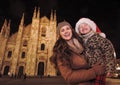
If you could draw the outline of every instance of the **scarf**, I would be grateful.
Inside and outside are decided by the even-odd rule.
[[[74,38],[68,41],[67,42],[70,47],[70,49],[79,54],[83,53],[84,49],[82,45],[83,44],[79,44],[81,43],[76,39]]]
[[[89,37],[90,38],[93,34],[94,36],[95,32],[91,31],[90,32],[84,35],[81,35],[81,37],[82,37],[85,44],[86,44],[86,43]]]

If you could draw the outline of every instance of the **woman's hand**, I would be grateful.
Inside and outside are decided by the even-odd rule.
[[[102,65],[101,62],[97,62],[92,68],[94,69],[97,76],[100,75],[104,74],[105,72],[105,65]]]

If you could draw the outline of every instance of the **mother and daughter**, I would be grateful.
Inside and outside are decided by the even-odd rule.
[[[54,46],[53,50],[53,54],[50,59],[50,60],[54,65],[56,69],[60,71],[62,77],[67,81],[69,85],[105,85],[105,78],[109,76],[108,74],[112,74],[114,71],[115,65],[114,48],[111,42],[106,38],[104,33],[100,33],[100,31],[97,25],[93,21],[88,18],[82,18],[76,23],[75,30],[72,27],[69,22],[65,21],[58,23],[57,30],[57,32],[59,36]]]

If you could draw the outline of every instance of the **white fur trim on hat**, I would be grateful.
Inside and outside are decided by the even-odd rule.
[[[106,37],[105,33],[101,32],[103,33],[100,33],[98,34],[104,38],[106,38]]]
[[[95,33],[96,31],[96,25],[93,21],[88,18],[82,18],[76,23],[75,30],[79,35],[79,30],[78,29],[80,25],[80,24],[85,23],[87,23]]]

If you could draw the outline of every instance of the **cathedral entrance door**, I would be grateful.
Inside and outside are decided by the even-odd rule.
[[[39,62],[38,67],[38,76],[44,76],[44,62]]]
[[[3,75],[8,75],[9,70],[9,66],[5,66]]]
[[[21,78],[23,74],[24,67],[22,66],[20,66],[19,69],[18,73],[18,77]]]

